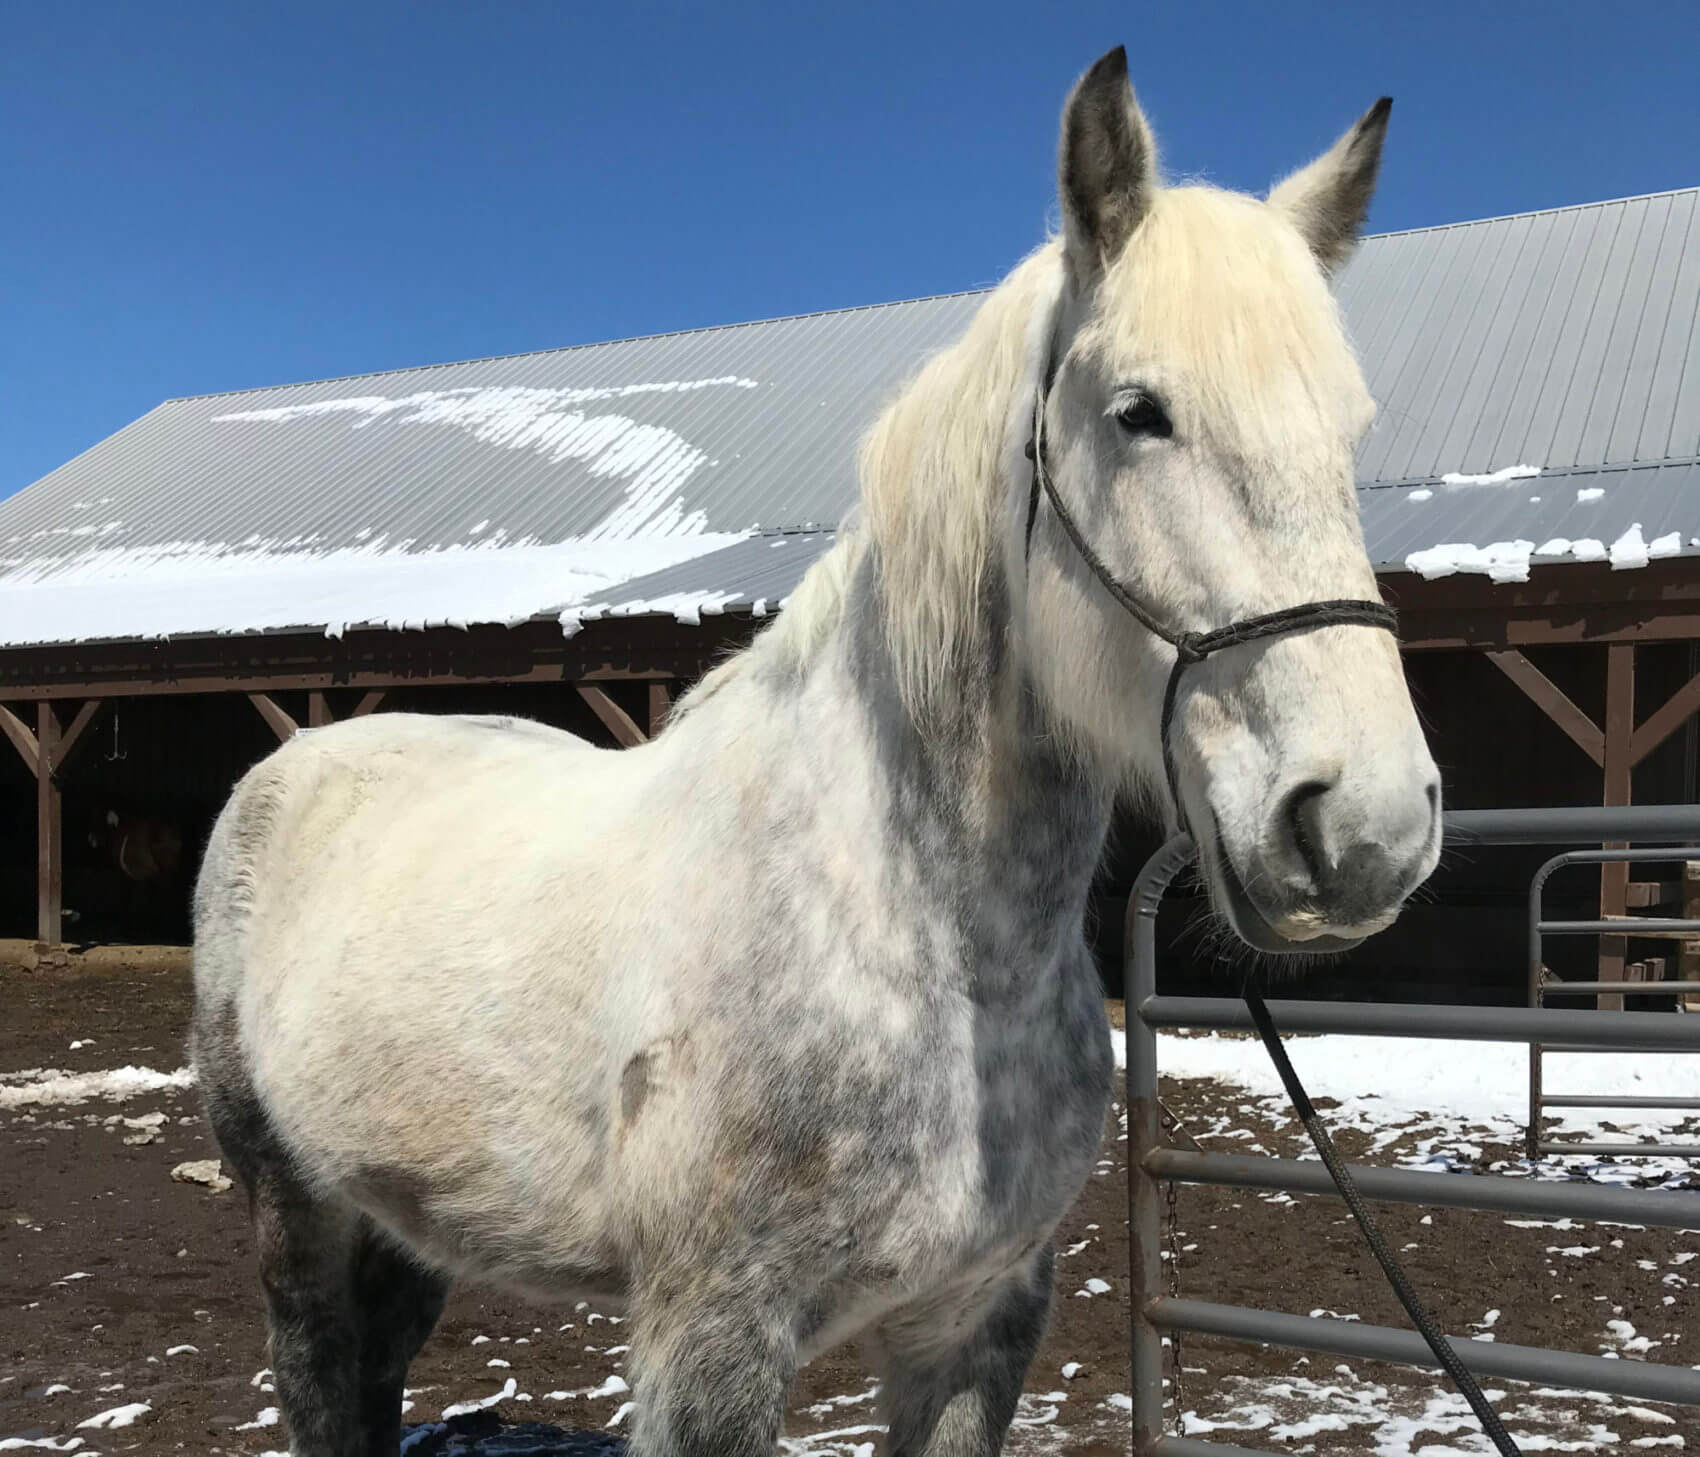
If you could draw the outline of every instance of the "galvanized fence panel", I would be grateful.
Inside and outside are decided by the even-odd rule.
[[[1127,979],[1127,1083],[1134,1453],[1139,1457],[1257,1457],[1248,1450],[1164,1433],[1163,1331],[1182,1331],[1433,1368],[1434,1357],[1417,1333],[1322,1317],[1298,1316],[1169,1297],[1163,1293],[1161,1183],[1174,1181],[1323,1194],[1334,1192],[1324,1169],[1308,1161],[1194,1153],[1165,1147],[1158,1117],[1158,1027],[1252,1028],[1244,1003],[1220,998],[1159,997],[1156,988],[1155,921],[1165,890],[1194,857],[1191,841],[1180,835],[1147,861],[1130,898]],[[1543,1043],[1549,1047],[1700,1053],[1700,1017],[1650,1013],[1280,1001],[1269,1004],[1281,1031]],[[1661,1227],[1700,1228],[1700,1193],[1359,1167],[1353,1172],[1370,1198],[1448,1207],[1613,1220]],[[1455,843],[1598,845],[1607,841],[1700,842],[1700,806],[1633,807],[1451,812],[1446,817],[1447,839]],[[1468,1366],[1484,1375],[1700,1406],[1700,1369],[1450,1338]],[[1564,1145],[1567,1152],[1590,1152],[1591,1145]],[[1693,1100],[1675,1099],[1659,1105],[1685,1107]],[[1686,1152],[1665,1144],[1660,1154]]]
[[[1560,869],[1577,864],[1685,862],[1700,857],[1700,849],[1688,846],[1678,849],[1648,847],[1574,850],[1555,855],[1540,866],[1532,878],[1528,898],[1528,1003],[1536,1009],[1551,995],[1675,995],[1700,990],[1700,983],[1679,981],[1642,982],[1614,981],[1547,981],[1545,974],[1544,940],[1547,935],[1671,936],[1683,933],[1700,934],[1700,920],[1657,918],[1587,921],[1545,920],[1541,911],[1547,882]],[[1579,1144],[1542,1139],[1544,1107],[1700,1108],[1700,1100],[1640,1099],[1620,1096],[1546,1095],[1544,1084],[1544,1054],[1548,1049],[1541,1041],[1532,1041],[1529,1059],[1529,1109],[1525,1139],[1526,1150],[1531,1160],[1546,1154],[1617,1154],[1636,1157],[1660,1155],[1695,1156],[1700,1150],[1691,1145]]]

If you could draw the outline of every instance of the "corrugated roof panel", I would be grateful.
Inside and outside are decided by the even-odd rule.
[[[1510,463],[1519,450],[1528,453],[1528,433],[1569,303],[1590,230],[1585,227],[1581,209],[1548,216],[1551,224],[1539,251],[1527,259],[1530,278],[1523,307],[1509,337],[1504,367],[1496,374],[1494,391],[1477,409],[1479,421],[1458,469],[1467,469],[1466,462],[1495,461]]]
[[[1634,341],[1640,330],[1652,276],[1669,211],[1668,196],[1628,208],[1612,269],[1602,285],[1578,361],[1575,387],[1559,425],[1547,464],[1599,464],[1607,460],[1606,447]]]
[[[1488,282],[1508,230],[1478,226],[1466,231],[1458,247],[1448,251],[1435,275],[1435,298],[1414,338],[1412,354],[1396,387],[1398,406],[1392,429],[1387,435],[1377,476],[1403,478],[1430,474],[1432,450],[1424,449],[1425,435],[1436,416],[1444,411],[1444,392],[1456,366],[1458,353],[1472,324],[1482,313]]]
[[[1449,543],[1480,547],[1522,540],[1536,548],[1557,541],[1583,544],[1580,553],[1566,549],[1546,559],[1554,562],[1604,559],[1610,548],[1637,527],[1645,543],[1676,535],[1664,554],[1691,555],[1700,498],[1700,463],[1660,464],[1605,471],[1591,471],[1521,480],[1502,486],[1464,488],[1385,486],[1359,492],[1365,536],[1373,559],[1382,567],[1401,568],[1409,555]]]
[[[1464,452],[1455,448],[1448,459],[1445,445],[1463,419],[1473,416],[1472,403],[1478,395],[1478,371],[1491,371],[1498,359],[1491,343],[1516,311],[1516,283],[1531,220],[1511,219],[1506,227],[1481,230],[1484,236],[1479,262],[1461,291],[1447,343],[1429,360],[1426,370],[1429,391],[1407,407],[1409,443],[1400,469],[1403,476],[1432,475],[1456,467]]]
[[[1595,381],[1580,371],[1606,295],[1615,295],[1614,274],[1617,270],[1613,254],[1626,227],[1633,242],[1639,218],[1626,218],[1626,209],[1590,209],[1586,217],[1588,237],[1573,282],[1553,300],[1562,308],[1562,321],[1549,358],[1530,362],[1544,371],[1540,393],[1525,437],[1528,450],[1540,464],[1560,466],[1575,463],[1561,453],[1560,437],[1565,421],[1576,409],[1574,396],[1578,390],[1589,391]],[[1609,324],[1611,304],[1606,304],[1606,316]]]
[[[1445,427],[1433,433],[1434,450],[1427,467],[1434,474],[1459,470],[1471,456],[1472,443],[1485,431],[1496,432],[1503,420],[1501,379],[1515,376],[1514,352],[1519,331],[1532,329],[1530,298],[1541,281],[1541,262],[1551,245],[1555,230],[1552,214],[1537,214],[1521,220],[1526,226],[1511,232],[1500,260],[1499,275],[1490,293],[1479,338],[1453,373],[1453,385]]]
[[[1657,247],[1649,267],[1632,324],[1626,318],[1621,340],[1613,342],[1618,362],[1608,361],[1588,430],[1595,443],[1585,448],[1602,460],[1637,459],[1636,448],[1656,378],[1657,365],[1692,214],[1693,197],[1666,198]],[[1615,374],[1618,388],[1612,389]]]
[[[926,357],[958,336],[984,294],[962,295],[169,402],[0,505],[0,594],[35,590],[26,584],[128,580],[144,570],[161,603],[180,572],[211,602],[204,574],[256,562],[302,584],[303,599],[357,621],[361,563],[387,574],[373,609],[413,621],[438,583],[466,590],[460,563],[508,562],[553,604],[584,603],[615,582],[655,596],[743,591],[744,574],[802,556],[746,541],[754,534],[831,529],[855,501],[855,446],[870,422]],[[1690,190],[1369,238],[1338,281],[1340,302],[1381,413],[1357,460],[1368,542],[1383,566],[1437,545],[1557,537],[1615,540],[1638,521],[1647,536],[1700,536],[1700,482],[1686,463],[1700,456],[1700,191]],[[1522,462],[1545,470],[1537,480],[1443,489],[1441,474],[1485,475]],[[397,554],[420,559],[397,575]],[[511,607],[511,593],[478,599]]]
[[[594,604],[578,615],[585,621],[602,616],[669,614],[687,620],[734,610],[748,610],[760,615],[777,610],[796,588],[806,571],[835,544],[836,533],[824,532],[757,537],[683,564],[628,581],[606,603]]]
[[[1671,245],[1677,261],[1663,320],[1650,319],[1646,337],[1657,340],[1657,350],[1651,367],[1645,406],[1632,438],[1626,433],[1614,435],[1613,458],[1653,459],[1693,452],[1670,449],[1684,358],[1690,344],[1700,333],[1695,324],[1700,317],[1700,192],[1676,196],[1671,229]],[[1629,427],[1627,412],[1621,424]]]

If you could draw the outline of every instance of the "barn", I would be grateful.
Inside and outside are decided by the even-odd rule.
[[[657,732],[678,689],[761,626],[830,543],[854,501],[856,439],[919,362],[960,333],[982,296],[965,294],[167,402],[0,505],[0,729],[0,933],[55,947],[69,939],[182,939],[196,851],[225,794],[247,766],[298,727],[389,709],[520,712],[622,746]],[[1381,414],[1357,461],[1363,528],[1386,595],[1399,608],[1411,679],[1455,807],[1695,801],[1700,758],[1700,188],[1377,236],[1366,240],[1337,289]],[[1512,998],[1521,975],[1514,917],[1529,859],[1449,864],[1428,900],[1372,945],[1384,994],[1431,994],[1437,974],[1467,998]],[[1110,977],[1119,963],[1119,908],[1146,840],[1130,825],[1099,878],[1099,943]],[[1609,915],[1648,894],[1618,870],[1594,888]],[[1607,945],[1607,975],[1635,954],[1627,942]]]

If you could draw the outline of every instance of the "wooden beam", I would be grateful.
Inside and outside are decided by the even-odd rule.
[[[1651,614],[1626,609],[1577,607],[1563,611],[1524,615],[1518,612],[1423,612],[1401,617],[1400,636],[1402,650],[1410,652],[1560,645],[1596,645],[1700,640],[1700,610]]]
[[[1485,656],[1498,668],[1599,766],[1604,765],[1604,733],[1575,703],[1520,652],[1513,650],[1488,651]]]
[[[32,777],[38,773],[39,755],[36,737],[26,724],[11,710],[0,703],[0,729],[17,750],[24,761]]]
[[[650,739],[658,736],[664,728],[671,710],[671,694],[667,683],[653,682],[648,686],[648,732]]]
[[[1603,805],[1624,807],[1632,803],[1635,647],[1630,644],[1615,644],[1607,648],[1607,683],[1603,757]],[[1601,919],[1625,915],[1630,867],[1626,862],[1601,866]],[[1624,980],[1628,941],[1624,936],[1601,937],[1599,955],[1599,981]],[[1597,1004],[1601,1010],[1623,1010],[1622,995],[1600,995]]]
[[[755,621],[727,613],[687,629],[672,619],[624,618],[591,623],[570,639],[556,622],[397,631],[358,628],[335,640],[308,633],[257,634],[0,649],[0,700],[80,699],[159,694],[356,690],[360,692],[405,686],[529,683],[564,685],[584,681],[692,679],[752,636]]]
[[[90,699],[81,705],[71,723],[61,736],[52,771],[57,775],[62,775],[76,751],[79,744],[104,706],[104,700]]]
[[[37,940],[42,946],[55,947],[62,944],[62,798],[54,773],[56,755],[60,740],[60,730],[55,708],[50,702],[38,704],[36,738],[38,749],[37,776]]]
[[[1700,710],[1700,675],[1696,675],[1676,691],[1633,732],[1630,750],[1631,764],[1638,764]]]
[[[349,717],[359,717],[366,716],[376,711],[382,704],[388,695],[386,690],[378,689],[365,693]]]
[[[642,682],[696,675],[714,664],[712,658],[667,669],[629,669],[605,665],[577,670],[552,664],[521,671],[413,673],[398,670],[281,672],[250,672],[230,676],[202,675],[117,678],[92,677],[23,684],[0,684],[0,702],[26,703],[47,700],[241,692],[260,693],[338,689],[387,689],[411,687],[559,684],[566,679],[590,682]]]
[[[310,691],[308,695],[308,727],[321,727],[332,723],[334,719],[326,695],[323,691]]]
[[[581,697],[622,747],[633,747],[647,742],[647,736],[623,709],[598,684],[581,682],[575,685]]]
[[[298,726],[294,719],[266,694],[256,692],[247,695],[251,703],[275,733],[280,741],[286,741],[298,731]]]

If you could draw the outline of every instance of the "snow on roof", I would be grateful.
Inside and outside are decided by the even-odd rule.
[[[568,630],[596,616],[777,606],[855,501],[854,445],[877,411],[926,356],[957,337],[983,295],[970,293],[500,358],[168,402],[0,505],[0,645],[294,628],[497,622],[556,615]],[[1370,554],[1382,570],[1475,571],[1508,581],[1549,560],[1606,560],[1625,570],[1668,551],[1694,554],[1700,525],[1700,189],[1369,238],[1340,279],[1339,295],[1381,413],[1359,456],[1360,499]]]

